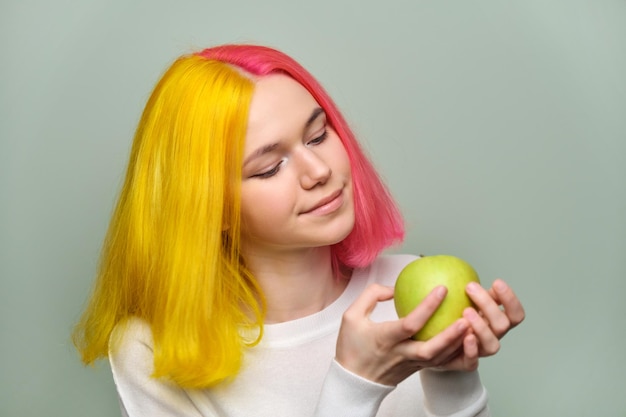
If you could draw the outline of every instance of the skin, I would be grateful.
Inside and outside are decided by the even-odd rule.
[[[477,369],[479,358],[496,354],[500,348],[500,339],[511,329],[523,321],[525,314],[522,304],[511,288],[499,278],[488,291],[475,283],[468,284],[466,291],[478,307],[465,309],[463,317],[436,336],[425,342],[411,340],[410,336],[419,330],[438,307],[446,293],[445,287],[436,287],[415,310],[402,319],[381,323],[374,323],[367,318],[378,302],[393,299],[393,288],[374,285],[368,287],[349,309],[345,312],[337,344],[337,360],[347,369],[367,379],[387,385],[396,385],[416,371],[427,368],[438,370],[471,371]]]
[[[266,324],[296,319],[319,311],[331,303],[342,293],[348,281],[334,279],[330,259],[330,245],[343,240],[354,227],[351,174],[348,157],[337,135],[328,123],[319,105],[299,83],[284,75],[270,75],[257,81],[250,109],[242,172],[242,250],[249,268],[253,271],[265,294],[267,305]]]
[[[330,246],[346,237],[354,225],[354,213],[349,162],[339,138],[327,123],[319,105],[301,85],[284,75],[270,75],[257,81],[250,109],[244,156],[242,191],[242,250],[248,266],[254,273],[266,296],[267,308],[266,323],[277,323],[297,319],[320,311],[339,297],[348,282],[333,277],[330,259]],[[496,280],[489,290],[471,284],[465,289],[477,307],[465,309],[464,316],[441,333],[425,342],[409,339],[423,326],[445,297],[446,289],[438,286],[413,312],[401,319],[380,323],[372,322],[368,317],[378,303],[393,299],[393,287],[370,285],[344,314],[336,346],[336,360],[346,369],[369,380],[388,385],[396,385],[415,372],[427,368],[438,370],[476,370],[480,357],[492,356],[499,351],[501,338],[524,319],[524,309],[514,292],[501,280]]]

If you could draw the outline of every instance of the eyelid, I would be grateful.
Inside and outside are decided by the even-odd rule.
[[[326,127],[325,127],[323,132],[319,135],[307,142],[307,146],[310,145],[318,145],[324,142],[328,136],[328,131]]]
[[[262,179],[269,178],[277,174],[280,170],[286,159],[287,158],[282,158],[279,162],[272,166],[272,168],[260,173],[252,175],[250,178],[260,178]]]

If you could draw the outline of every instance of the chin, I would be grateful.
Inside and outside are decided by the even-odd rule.
[[[341,228],[337,227],[337,233],[332,235],[335,236],[335,237],[330,245],[338,244],[348,237],[353,230],[354,228],[355,220],[354,222],[354,217],[352,217],[350,223],[342,226]]]

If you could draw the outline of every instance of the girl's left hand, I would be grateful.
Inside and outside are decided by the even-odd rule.
[[[460,353],[448,362],[437,368],[445,370],[465,370],[478,367],[478,358],[490,356],[498,352],[500,348],[500,339],[510,330],[522,322],[525,317],[525,311],[520,301],[511,288],[502,279],[497,279],[488,291],[476,283],[470,283],[466,288],[466,292],[476,305],[476,309],[468,307],[464,312],[463,316],[470,324],[470,329],[464,338],[463,349]]]

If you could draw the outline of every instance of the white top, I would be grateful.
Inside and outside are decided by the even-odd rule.
[[[392,286],[402,268],[416,257],[408,255],[380,256],[369,268],[355,270],[347,287],[337,300],[322,311],[300,319],[284,323],[265,325],[263,339],[258,346],[246,350],[242,370],[232,383],[203,390],[182,389],[168,380],[150,378],[153,371],[153,342],[149,325],[138,319],[133,319],[125,329],[119,347],[109,355],[113,375],[120,401],[123,417],[155,417],[166,416],[189,417],[347,417],[488,416],[487,395],[476,372],[442,372],[423,370],[411,376],[395,387],[371,382],[346,370],[334,360],[336,342],[343,313],[370,283]],[[374,321],[398,319],[392,301],[379,303],[370,318]]]

